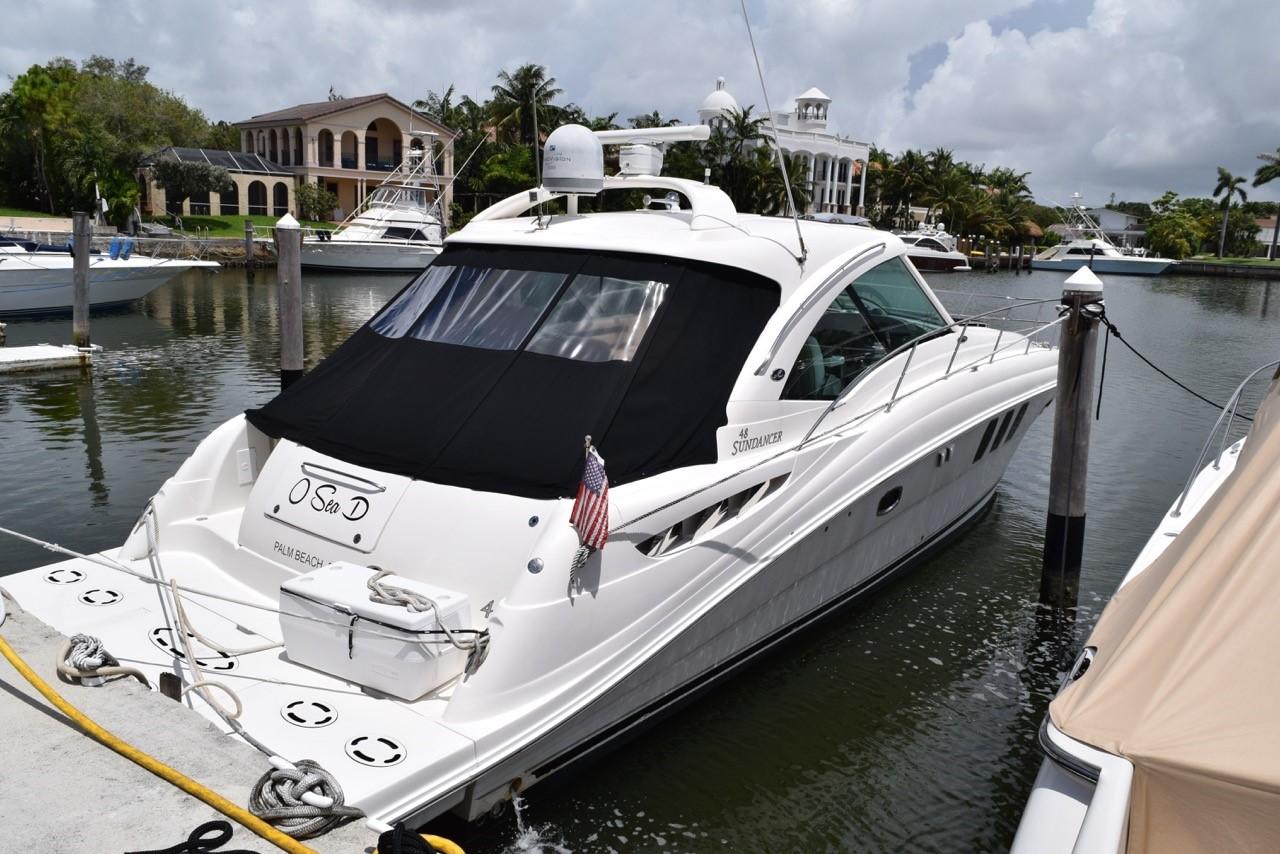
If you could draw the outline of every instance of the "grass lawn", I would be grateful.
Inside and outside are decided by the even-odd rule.
[[[1219,259],[1214,256],[1199,256],[1187,260],[1208,264],[1227,264],[1272,267],[1280,267],[1280,260],[1271,261],[1264,257],[1226,257]]]
[[[58,218],[58,215],[45,212],[6,207],[0,206],[0,217],[22,217],[45,218]]]
[[[235,237],[244,235],[244,222],[247,218],[253,222],[256,228],[269,228],[274,226],[278,219],[277,217],[256,215],[250,216],[193,216],[182,216],[183,229],[188,232],[207,229],[210,237]],[[300,220],[301,226],[319,229],[332,229],[336,227],[334,223]],[[172,225],[171,218],[161,217],[153,220],[168,225]]]

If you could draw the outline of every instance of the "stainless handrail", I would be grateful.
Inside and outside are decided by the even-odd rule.
[[[865,371],[837,395],[820,414],[798,445],[797,450],[803,447],[812,436],[821,422],[872,375],[895,358],[908,350],[913,354],[917,346],[927,340],[938,336],[958,326],[963,330],[974,321],[1022,306],[1047,303],[1061,303],[1061,296],[1046,299],[1020,303],[1016,306],[1006,306],[937,327],[900,345],[881,359],[873,366]],[[998,336],[990,356],[985,354],[977,360],[952,370],[956,353],[953,354],[943,374],[922,388],[969,369],[975,369],[984,361],[994,361],[995,355],[1003,349],[1009,349],[1022,343],[1021,339],[999,348],[1000,336]],[[912,359],[908,358],[890,400],[856,417],[862,417],[884,408],[887,412],[897,400],[897,394]],[[1029,351],[1031,337],[1062,322],[1068,316],[1064,314],[1056,320],[1047,322],[1026,334]],[[902,396],[906,397],[921,389],[915,389]],[[957,342],[956,352],[964,337],[962,330],[961,341]]]
[[[1251,372],[1236,388],[1224,406],[1205,440],[1197,460],[1188,477],[1174,509],[1168,514],[1173,518],[1178,518],[1181,514],[1187,496],[1194,481],[1203,468],[1207,453],[1219,428],[1223,425],[1224,418],[1228,420],[1214,465],[1215,470],[1220,467],[1221,458],[1226,446],[1226,441],[1234,422],[1239,401],[1246,386],[1262,371],[1280,366],[1280,358],[1262,365]]]

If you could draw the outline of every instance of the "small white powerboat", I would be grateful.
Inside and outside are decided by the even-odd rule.
[[[1083,206],[1079,194],[1075,194],[1071,207],[1065,209],[1063,217],[1067,232],[1067,239],[1056,245],[1048,247],[1037,253],[1030,261],[1032,269],[1072,272],[1084,266],[1090,267],[1095,273],[1152,276],[1161,274],[1177,262],[1171,259],[1124,252],[1110,241],[1103,230]]]
[[[1274,362],[1257,369],[1235,392],[1206,441],[1192,477],[1132,565],[1065,678],[1040,728],[1039,739],[1045,755],[1011,849],[1016,854],[1057,854],[1280,850],[1280,741],[1276,740],[1279,670],[1272,652],[1280,641],[1276,612],[1280,597],[1280,395]],[[1254,377],[1273,379],[1246,438],[1229,445],[1230,427],[1244,389]]]
[[[73,259],[70,248],[37,244],[30,241],[0,238],[0,315],[25,315],[71,311],[74,302]],[[181,272],[191,269],[217,269],[220,265],[215,262],[191,259],[157,258],[130,254],[131,239],[121,238],[111,253],[92,253],[89,260],[89,305],[94,308],[121,305],[141,298]]]
[[[660,174],[665,143],[708,138],[708,126],[598,132],[566,124],[547,139],[543,185],[493,205],[448,239],[440,256],[332,354],[273,401],[217,427],[156,495],[122,548],[8,576],[0,583],[29,613],[67,634],[88,630],[152,679],[171,671],[189,685],[208,675],[227,692],[185,691],[185,702],[226,730],[248,734],[286,760],[316,759],[372,823],[418,823],[450,811],[470,820],[577,760],[607,748],[668,709],[909,568],[981,517],[1016,448],[1056,392],[1058,320],[1004,328],[993,313],[954,321],[907,259],[901,239],[874,229],[740,214],[723,190]],[[579,214],[578,200],[603,193],[675,195],[658,209]],[[605,145],[624,145],[620,175],[604,176]],[[242,711],[234,725],[222,717],[232,691]]]
[[[376,188],[335,231],[315,231],[304,237],[301,252],[302,266],[314,269],[368,271],[418,271],[428,266],[441,250],[444,231],[440,208],[442,196],[431,156],[422,147],[409,148],[405,160]]]

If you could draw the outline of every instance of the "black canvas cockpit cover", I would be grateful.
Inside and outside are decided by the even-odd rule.
[[[262,408],[246,412],[249,422],[270,436],[285,438],[356,465],[454,486],[539,498],[574,495],[583,467],[583,436],[590,434],[606,463],[610,483],[619,484],[682,466],[716,461],[715,431],[726,422],[727,400],[748,353],[779,302],[779,286],[763,277],[735,268],[648,256],[464,245],[449,245],[433,266],[477,267],[557,273],[566,276],[560,294],[577,275],[669,283],[631,360],[587,361],[529,351],[527,337],[514,349],[488,349],[411,337],[387,337],[376,330],[379,318],[396,305],[396,299],[312,370]]]

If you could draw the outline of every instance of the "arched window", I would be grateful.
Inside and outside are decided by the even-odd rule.
[[[378,118],[367,126],[365,138],[365,162],[363,168],[385,171],[389,171],[399,165],[402,154],[402,136],[399,127],[388,118]]]
[[[269,154],[267,158],[273,162],[279,162],[279,152],[278,137],[275,129],[268,130],[268,148]]]
[[[356,162],[358,150],[357,136],[352,130],[344,131],[341,137],[341,150],[340,155],[341,159],[340,164],[342,168],[349,169],[355,169],[360,168]]]
[[[319,132],[317,140],[318,146],[318,150],[319,166],[326,167],[330,167],[334,166],[334,135],[329,129],[324,129]]]
[[[296,161],[293,165],[304,165],[306,161],[306,157],[302,133],[300,128],[295,128],[293,134],[294,149],[296,153]]]
[[[272,212],[274,216],[282,216],[288,212],[288,187],[286,183],[282,181],[275,182],[273,190],[273,210]]]
[[[267,215],[267,191],[266,186],[262,181],[256,180],[250,183],[248,189],[248,211],[250,215]]]
[[[223,216],[234,216],[240,214],[239,190],[238,184],[233,181],[230,186],[230,189],[220,194],[220,200],[219,213]]]

